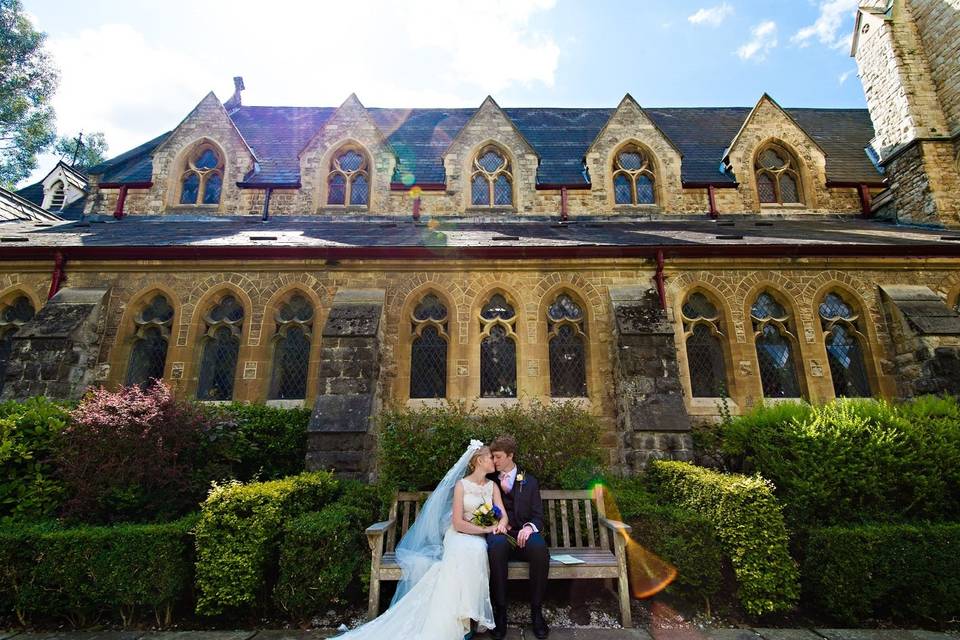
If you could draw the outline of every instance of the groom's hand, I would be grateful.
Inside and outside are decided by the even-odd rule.
[[[518,533],[517,538],[518,548],[524,548],[527,540],[532,535],[533,531],[530,526],[523,526]]]

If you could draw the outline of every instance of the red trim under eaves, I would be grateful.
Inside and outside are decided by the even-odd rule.
[[[415,183],[411,185],[407,185],[401,182],[390,182],[390,191],[409,191],[415,188],[418,188],[422,191],[445,191],[447,186],[443,183]]]
[[[133,182],[129,183],[109,182],[98,183],[97,187],[103,189],[117,189],[125,187],[128,189],[148,189],[152,187],[153,183],[149,181],[144,182]]]

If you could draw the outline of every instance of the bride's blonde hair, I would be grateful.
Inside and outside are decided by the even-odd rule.
[[[482,446],[474,452],[469,461],[467,469],[468,473],[473,473],[476,468],[476,462],[479,457],[485,454],[490,455],[492,450],[487,446]]]

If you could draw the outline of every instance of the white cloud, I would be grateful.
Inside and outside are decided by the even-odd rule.
[[[852,36],[851,32],[854,13],[858,5],[858,0],[825,0],[820,3],[818,17],[814,23],[802,28],[791,37],[791,42],[805,48],[810,45],[811,41],[815,38],[822,44],[834,49],[849,49]]]
[[[843,85],[854,72],[854,70],[848,70],[838,76],[838,84]]]
[[[736,54],[743,60],[751,60],[761,61],[766,59],[768,53],[777,46],[778,42],[777,37],[777,24],[773,21],[767,20],[753,27],[751,31],[751,39],[739,47]]]
[[[722,4],[708,8],[702,8],[687,18],[690,23],[697,24],[705,24],[716,27],[722,24],[725,19],[734,14],[734,8],[724,1]]]

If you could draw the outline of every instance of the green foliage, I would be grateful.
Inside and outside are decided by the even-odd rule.
[[[159,623],[170,624],[174,605],[189,599],[192,585],[193,559],[190,531],[196,522],[195,515],[165,524],[102,527],[84,526],[62,529],[52,524],[10,524],[0,528],[0,609],[5,614],[14,613],[22,624],[36,618],[65,618],[75,626],[83,626],[105,615],[120,618],[125,625],[133,624],[137,609],[151,609]]]
[[[369,584],[369,551],[364,531],[367,526],[380,519],[385,511],[384,499],[390,499],[375,486],[352,482],[343,482],[343,493],[336,501],[317,512],[307,513],[286,523],[280,549],[279,576],[273,595],[274,602],[296,621],[306,620],[313,614],[356,600],[358,593]]]
[[[601,428],[597,418],[574,403],[544,404],[533,402],[528,408],[518,405],[506,406],[480,413],[472,413],[466,405],[458,404],[418,409],[395,409],[382,412],[378,417],[381,476],[398,487],[409,490],[431,489],[459,457],[473,438],[489,442],[498,435],[511,434],[518,442],[517,463],[538,478],[541,487],[561,486],[561,476],[574,460],[578,466],[599,465],[602,459],[599,444]]]
[[[835,526],[811,530],[803,570],[804,599],[820,612],[829,615],[844,624],[853,624],[872,617],[889,617],[900,621],[935,620],[946,621],[960,612],[960,524],[917,523],[907,524],[864,525],[851,527]]]
[[[207,420],[206,434],[203,457],[206,461],[209,477],[218,479],[235,478],[242,481],[278,479],[304,471],[307,429],[311,411],[304,408],[287,409],[235,402],[223,405],[209,405],[202,407]]]
[[[79,169],[87,169],[103,162],[106,158],[107,146],[104,132],[93,132],[70,137],[62,136],[57,139],[54,148],[55,153],[61,156],[64,161]]]
[[[816,408],[803,404],[779,404],[761,407],[724,425],[723,435],[725,452],[742,457],[745,470],[754,470],[773,482],[792,531],[816,526],[877,521],[956,520],[960,515],[960,408],[954,398],[923,397],[896,406],[874,400],[838,400]]]
[[[730,558],[738,583],[738,597],[746,612],[752,615],[787,610],[795,604],[799,595],[797,566],[788,552],[788,536],[781,508],[773,494],[773,487],[763,478],[721,473],[685,463],[672,461],[653,461],[647,473],[657,496],[677,506],[699,513],[712,523],[725,554]]]
[[[51,103],[58,81],[58,74],[44,47],[45,34],[35,30],[24,11],[19,0],[0,0],[0,186],[11,188],[20,180],[28,176],[36,166],[36,155],[54,141],[54,112]]]
[[[52,516],[63,500],[64,488],[57,476],[54,458],[60,435],[67,424],[69,416],[65,408],[42,397],[37,397],[21,402],[9,401],[0,403],[0,519],[33,520]]]
[[[196,609],[201,614],[214,615],[264,602],[270,586],[270,575],[284,523],[307,512],[321,509],[338,494],[338,483],[329,472],[311,472],[278,480],[245,484],[234,482],[214,488],[202,506],[201,516],[196,528],[197,563],[196,568],[198,595]]]

